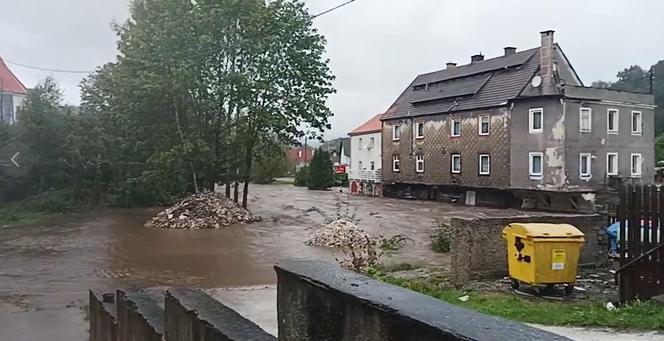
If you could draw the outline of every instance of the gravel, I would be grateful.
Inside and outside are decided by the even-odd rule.
[[[247,224],[259,221],[262,219],[253,214],[222,194],[213,192],[206,191],[192,195],[159,213],[145,224],[146,227],[154,228],[175,229],[216,229],[238,224]]]

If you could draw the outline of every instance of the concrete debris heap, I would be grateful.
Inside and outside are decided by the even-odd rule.
[[[375,245],[376,240],[360,229],[354,223],[344,219],[340,219],[323,226],[323,228],[315,232],[309,239],[304,242],[308,245],[347,249],[359,249],[367,245],[367,241]]]
[[[206,191],[200,193],[194,194],[161,212],[145,224],[146,227],[177,229],[216,229],[236,224],[246,224],[256,222],[261,220],[261,218],[253,214],[222,194],[213,192]]]

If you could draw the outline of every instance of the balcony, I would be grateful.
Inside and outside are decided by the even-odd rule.
[[[349,170],[349,180],[357,180],[373,182],[377,183],[382,182],[382,174],[380,170]]]

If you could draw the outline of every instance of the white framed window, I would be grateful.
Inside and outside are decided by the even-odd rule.
[[[642,161],[643,163],[642,155],[639,153],[633,153],[632,152],[630,160],[631,159],[630,165],[631,169],[631,176],[634,177],[641,177],[642,173]]]
[[[376,162],[372,161],[370,163],[370,170],[374,171],[375,169],[375,163]]]
[[[478,129],[478,134],[482,136],[485,136],[490,134],[490,116],[481,116],[477,119],[479,120]]]
[[[607,154],[607,158],[606,171],[607,175],[611,176],[615,176],[618,175],[618,153],[612,152],[608,153]]]
[[[415,133],[416,139],[418,139],[424,138],[424,123],[422,122],[417,122],[415,126],[415,130],[416,134]]]
[[[400,139],[401,134],[400,127],[399,125],[395,125],[393,126],[392,137],[393,141],[399,141]]]
[[[369,145],[369,149],[373,149],[375,145],[375,139],[376,138],[372,137],[370,139]]]
[[[360,138],[358,140],[358,149],[360,149],[360,151],[363,147],[363,140],[364,139]]]
[[[462,165],[461,164],[461,155],[459,154],[452,154],[451,157],[451,172],[454,174],[460,174]]]
[[[592,128],[592,108],[582,107],[581,106],[579,114],[580,122],[580,131],[583,132],[591,132]]]
[[[400,157],[396,155],[394,156],[393,157],[392,166],[393,172],[399,172],[400,170]]]
[[[529,133],[539,133],[543,132],[543,108],[534,108],[529,110]]]
[[[459,119],[452,119],[451,122],[451,136],[454,137],[460,137],[461,135],[461,120]]]
[[[529,175],[531,179],[538,179],[536,180],[542,179],[543,175],[543,164],[544,160],[543,157],[543,153],[539,152],[530,152],[529,155]]]
[[[617,109],[608,109],[607,112],[607,133],[611,134],[615,134],[619,132],[619,110]]]
[[[590,153],[580,153],[579,156],[579,174],[580,178],[590,178],[592,174],[591,167],[592,162],[592,157]]]
[[[424,159],[424,155],[417,155],[416,158],[416,172],[419,173],[424,173],[425,166]]]
[[[632,135],[642,135],[642,127],[643,129],[642,122],[642,112],[638,111],[632,111],[631,128]]]
[[[479,157],[478,161],[478,165],[479,175],[490,175],[490,155],[488,154],[480,154]]]

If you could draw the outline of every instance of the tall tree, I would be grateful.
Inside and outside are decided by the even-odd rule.
[[[172,0],[136,0],[132,2],[130,20],[117,28],[119,53],[117,62],[104,67],[83,83],[84,113],[104,122],[104,130],[114,142],[125,148],[113,163],[124,169],[112,171],[118,181],[127,180],[133,190],[167,198],[206,188],[212,189],[215,183],[227,184],[244,182],[242,204],[246,207],[253,164],[258,146],[269,143],[288,144],[302,136],[302,127],[310,127],[319,133],[329,127],[328,118],[332,115],[324,103],[333,91],[328,61],[323,58],[325,39],[312,28],[312,17],[306,11],[301,1],[279,0],[266,2],[259,0],[199,0],[195,2]]]

